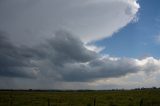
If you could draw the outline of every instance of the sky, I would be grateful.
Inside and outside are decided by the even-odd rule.
[[[0,89],[118,89],[130,89],[142,87],[160,87],[160,53],[159,55],[160,47],[160,13],[159,0],[66,0],[1,0],[0,3]]]

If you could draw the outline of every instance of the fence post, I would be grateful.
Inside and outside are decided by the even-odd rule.
[[[140,106],[143,106],[143,99],[141,99],[140,102]]]
[[[50,106],[50,99],[48,99],[48,106]]]
[[[10,106],[13,106],[13,102],[11,98],[10,102]]]
[[[10,97],[10,106],[13,106],[13,99],[11,94]]]
[[[94,98],[94,106],[96,106],[96,98]]]

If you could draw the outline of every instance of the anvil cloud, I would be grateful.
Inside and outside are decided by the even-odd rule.
[[[84,42],[90,42],[102,39],[108,37],[112,36],[116,32],[117,32],[135,19],[136,19],[136,15],[140,7],[136,0],[66,0],[28,0],[4,0],[0,2],[0,15],[1,13],[0,22],[0,30],[5,31],[13,36],[10,36],[14,43],[19,44],[31,45],[36,44],[42,42],[44,38],[50,38],[52,34],[57,30],[62,29],[68,30],[74,33]]]

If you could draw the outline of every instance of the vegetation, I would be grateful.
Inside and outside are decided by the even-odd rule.
[[[160,89],[145,89],[143,90],[122,90],[102,91],[56,91],[31,91],[33,90],[25,91],[0,91],[0,106],[160,106]]]

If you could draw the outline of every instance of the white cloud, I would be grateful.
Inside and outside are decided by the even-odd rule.
[[[106,48],[102,46],[98,46],[91,44],[85,44],[84,47],[85,45],[86,49],[93,51],[97,53],[98,53],[104,50]]]
[[[81,38],[83,42],[88,42],[101,39],[112,36],[116,32],[128,24],[135,19],[137,12],[140,7],[136,0],[66,0],[39,0],[34,1],[30,0],[26,0],[22,2],[21,0],[15,0],[9,3],[7,0],[1,2],[1,6],[0,13],[1,14],[0,21],[0,29],[12,34],[11,38],[14,42],[22,44],[33,44],[37,43],[42,42],[44,38],[49,38],[54,31],[58,29],[65,29],[70,31],[74,33]]]
[[[141,67],[136,73],[131,73],[121,77],[113,78],[105,78],[97,80],[89,84],[92,86],[96,89],[111,89],[122,88],[129,89],[145,87],[151,87],[155,86],[159,87],[160,75],[160,60],[156,59],[152,57],[148,57],[146,58],[141,60],[133,59],[136,61],[137,65]],[[152,68],[148,68],[151,66],[153,66]]]

